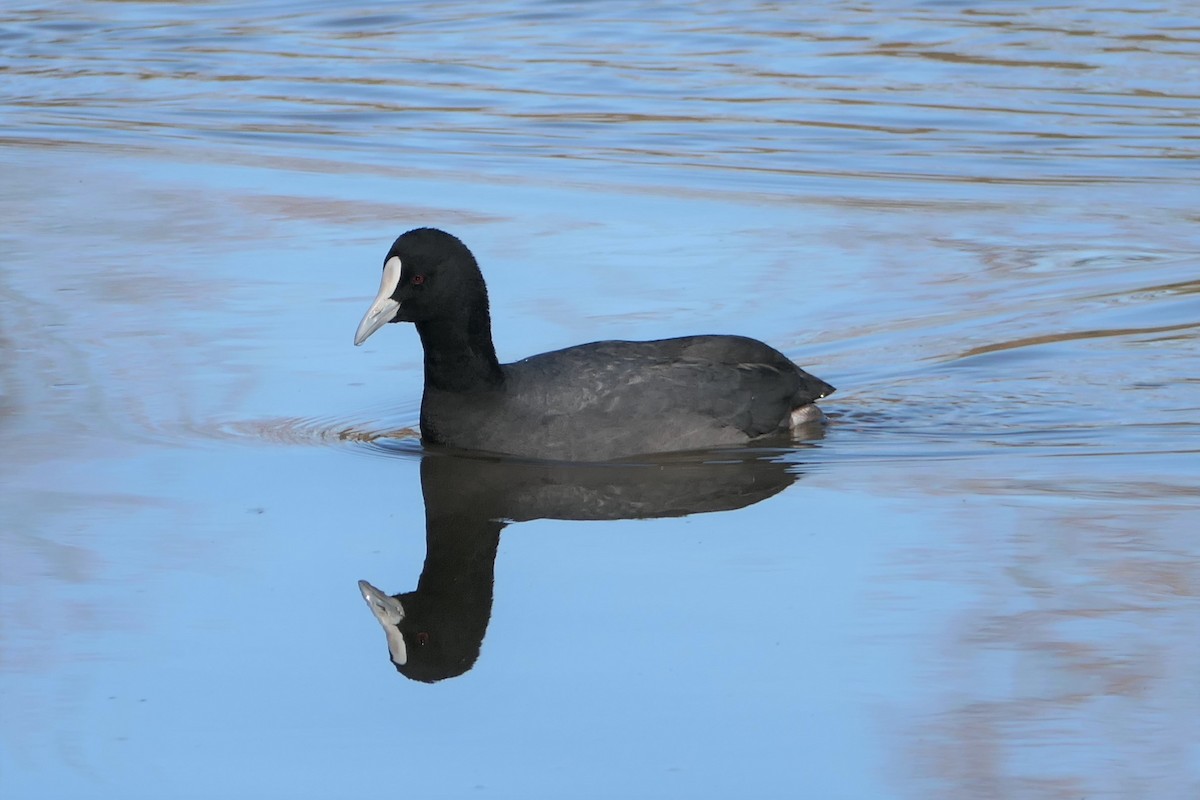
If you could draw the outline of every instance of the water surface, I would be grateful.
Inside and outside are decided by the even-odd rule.
[[[527,2],[347,5],[267,1],[241,5],[125,2],[9,3],[0,14],[0,607],[0,792],[6,797],[334,797],[396,791],[423,797],[1193,798],[1200,794],[1200,539],[1198,138],[1200,29],[1191,2],[1065,5],[869,2],[802,8],[763,2],[671,4]],[[391,325],[357,350],[350,343],[392,237],[415,225],[444,226],[473,247],[489,280],[498,351],[504,360],[588,340],[725,332],[764,338],[837,387],[825,437],[782,448],[672,458],[606,473],[426,455],[415,436],[422,364],[414,331]],[[414,650],[458,641],[441,672],[404,677],[355,585],[364,579],[391,595],[426,590],[442,598]]]

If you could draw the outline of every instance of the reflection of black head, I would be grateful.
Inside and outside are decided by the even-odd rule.
[[[428,528],[426,561],[416,590],[390,598],[366,582],[360,582],[360,588],[387,635],[391,660],[399,672],[414,680],[433,682],[462,674],[472,666],[477,658],[491,613],[494,563],[502,524],[477,519],[474,525],[448,525]]]
[[[692,458],[657,459],[654,464],[554,464],[430,453],[421,460],[421,481],[426,510],[427,554],[416,591],[390,597],[364,582],[359,582],[365,598],[388,636],[390,655],[398,671],[414,680],[433,682],[465,673],[477,659],[490,617],[493,594],[494,565],[501,530],[507,522],[546,518],[592,520],[665,517],[741,508],[766,499],[789,485],[798,475],[788,465],[747,455],[723,454],[720,461]]]

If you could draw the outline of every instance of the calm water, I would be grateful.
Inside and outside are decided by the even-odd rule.
[[[425,798],[1181,798],[1200,797],[1200,29],[1193,0],[1064,4],[931,2],[783,3],[458,2],[332,6],[327,3],[16,2],[0,10],[0,792],[7,799],[411,796]],[[415,332],[393,325],[356,350],[350,343],[392,237],[423,223],[449,228],[474,248],[490,281],[498,351],[507,360],[581,341],[727,331],[765,338],[838,387],[825,437],[793,447],[586,469],[426,456],[414,436],[422,373]],[[387,639],[358,592],[361,579],[408,603],[408,677],[391,665]]]

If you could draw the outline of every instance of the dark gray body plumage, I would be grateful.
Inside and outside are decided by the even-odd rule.
[[[427,385],[422,404],[422,435],[427,441],[452,447],[572,461],[607,460],[637,454],[741,444],[788,428],[791,411],[833,391],[832,387],[799,368],[776,349],[746,337],[709,335],[640,342],[624,341],[595,342],[541,354],[500,367],[503,379],[499,384],[466,391],[440,391]]]

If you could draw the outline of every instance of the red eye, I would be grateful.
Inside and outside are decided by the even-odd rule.
[[[417,286],[422,285],[425,281],[425,276],[421,274],[416,275],[412,276],[411,281],[412,284]]]

